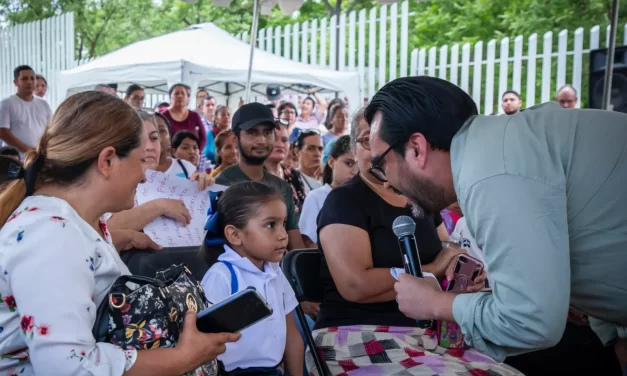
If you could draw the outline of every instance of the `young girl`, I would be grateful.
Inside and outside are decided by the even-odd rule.
[[[323,180],[324,186],[313,190],[306,196],[299,221],[299,227],[307,248],[318,248],[317,243],[317,218],[326,198],[332,189],[342,185],[352,178],[358,171],[357,161],[350,145],[350,136],[342,136],[330,142],[334,142],[323,171]]]
[[[207,223],[208,228],[206,245],[213,244],[220,238],[224,238],[223,252],[204,277],[202,283],[209,301],[216,303],[239,291],[254,287],[273,309],[272,316],[242,331],[242,339],[235,344],[229,344],[224,354],[219,358],[224,364],[224,368],[229,375],[282,375],[279,365],[284,358],[287,370],[291,376],[303,376],[304,345],[292,313],[298,302],[289,283],[283,274],[279,265],[288,245],[288,237],[285,227],[287,209],[280,192],[265,184],[256,182],[244,182],[233,185],[224,192],[212,207],[217,209],[211,214]],[[212,256],[205,251],[208,260]]]

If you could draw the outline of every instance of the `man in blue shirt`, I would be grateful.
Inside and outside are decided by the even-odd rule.
[[[618,357],[624,368],[627,357],[627,213],[627,115],[608,111],[563,109],[556,103],[541,104],[511,116],[478,116],[473,99],[452,83],[432,77],[408,77],[389,82],[373,98],[365,113],[371,126],[372,174],[386,181],[406,195],[416,210],[438,211],[457,201],[465,215],[470,231],[485,254],[494,292],[456,295],[442,292],[431,280],[404,276],[396,286],[401,311],[415,319],[453,320],[460,324],[468,344],[501,362],[507,356],[554,346],[563,335],[569,304],[589,316],[591,325],[605,344],[616,343]]]

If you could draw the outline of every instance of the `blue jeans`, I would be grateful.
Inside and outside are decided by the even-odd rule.
[[[303,340],[303,342],[305,346],[305,350],[306,350],[307,344],[303,329],[301,324],[296,315],[294,315],[294,318],[299,331]],[[313,331],[314,323],[310,316],[306,315],[305,315],[307,322],[309,332]],[[304,371],[303,375],[308,375],[306,364],[304,366]]]

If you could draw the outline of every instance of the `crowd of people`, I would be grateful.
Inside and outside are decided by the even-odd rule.
[[[574,110],[578,94],[568,85],[557,91],[556,103],[523,110],[519,94],[508,90],[502,97],[503,116],[478,116],[473,100],[454,85],[435,78],[415,77],[396,80],[383,87],[367,106],[350,115],[345,100],[328,101],[313,89],[298,107],[292,102],[242,104],[233,114],[204,88],[195,93],[197,108],[190,109],[191,88],[179,83],[169,88],[170,102],[144,109],[145,89],[131,84],[120,98],[114,83],[68,97],[54,113],[39,96],[41,79],[26,65],[14,71],[17,94],[0,102],[0,138],[5,145],[0,151],[0,353],[0,370],[8,375],[182,375],[218,358],[226,375],[316,375],[312,352],[318,354],[332,375],[450,375],[591,374],[618,375],[627,362],[624,274],[625,216],[609,215],[625,198],[616,184],[624,177],[627,123],[623,114]],[[91,333],[98,309],[116,278],[130,273],[119,253],[133,249],[162,249],[141,230],[162,215],[187,226],[192,216],[182,200],[158,199],[139,205],[134,196],[148,169],[198,183],[200,192],[214,184],[228,186],[211,209],[201,252],[212,262],[201,282],[208,301],[217,302],[252,286],[274,310],[268,319],[239,333],[204,334],[196,330],[194,314],[185,316],[185,327],[175,348],[134,349],[97,342]],[[324,292],[322,302],[299,302],[279,265],[286,251],[307,248],[320,249],[319,283]],[[404,267],[391,224],[399,216],[412,216],[422,269],[436,278],[420,280],[403,274],[397,280],[389,270]],[[467,252],[486,266],[464,295],[442,293],[460,256]],[[458,323],[467,347],[446,348],[432,328],[418,328],[416,319]],[[309,329],[295,319],[293,311],[300,304],[309,321]],[[305,348],[302,334],[312,330],[317,349]],[[592,357],[591,364],[571,364],[573,357]],[[591,145],[572,136],[575,131]],[[584,161],[593,152],[595,161]]]

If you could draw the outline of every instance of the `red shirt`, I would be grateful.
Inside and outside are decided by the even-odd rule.
[[[162,113],[169,121],[171,125],[171,138],[177,133],[181,131],[186,131],[190,132],[194,134],[198,137],[200,141],[199,150],[203,150],[206,143],[206,134],[203,129],[205,129],[199,114],[195,112],[190,110],[188,117],[184,120],[180,122],[173,119],[168,109]]]

